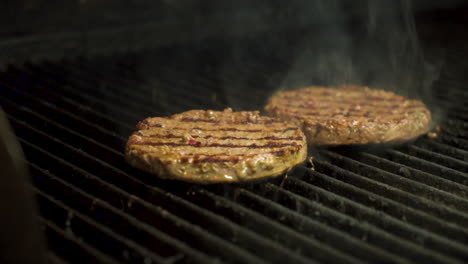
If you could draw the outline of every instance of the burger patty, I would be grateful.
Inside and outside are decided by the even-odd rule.
[[[388,91],[369,89],[368,87],[347,85],[336,87],[309,87],[297,90],[279,92],[271,97],[264,110],[270,115],[285,120],[290,120],[302,128],[307,137],[309,143],[317,145],[341,145],[397,142],[412,139],[429,131],[431,122],[431,114],[427,107],[420,101],[407,99]]]
[[[134,132],[128,139],[126,151],[126,159],[131,165],[164,178],[169,178],[201,183],[234,182],[279,175],[291,167],[304,161],[307,154],[307,147],[305,135],[298,127],[290,123],[259,115],[259,111],[251,112],[234,112],[229,107],[223,111],[201,110],[193,110],[173,115],[169,117],[153,117],[145,119],[137,124],[138,131]]]

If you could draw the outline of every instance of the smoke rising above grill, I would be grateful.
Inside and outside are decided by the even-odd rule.
[[[222,85],[232,107],[249,108],[238,95],[237,90],[248,91],[250,96],[260,96],[260,101],[278,89],[295,89],[310,85],[358,84],[393,91],[399,94],[425,100],[430,100],[430,87],[441,68],[443,52],[438,51],[431,62],[427,61],[420,44],[414,20],[412,1],[401,0],[382,3],[371,1],[348,2],[342,1],[293,1],[282,8],[272,7],[268,16],[259,11],[257,19],[261,25],[270,24],[270,31],[275,31],[258,41],[248,34],[232,44],[229,55],[224,62],[222,74]],[[246,31],[259,25],[247,23],[241,17],[229,23],[232,31],[240,32],[242,27]],[[263,91],[257,95],[254,91],[260,89],[252,79],[266,80],[270,93],[265,95]]]

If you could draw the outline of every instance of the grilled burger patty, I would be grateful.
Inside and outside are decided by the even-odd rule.
[[[382,143],[397,142],[411,139],[428,132],[431,121],[431,113],[421,101],[407,99],[388,91],[368,89],[368,87],[347,85],[338,87],[309,87],[297,90],[280,92],[271,97],[265,109],[269,115],[285,120],[291,120],[303,129],[309,143],[319,145],[336,145]]]
[[[129,163],[134,166],[163,178],[169,178],[202,183],[229,182],[241,181],[279,175],[289,168],[304,161],[307,154],[307,147],[305,135],[298,127],[290,123],[259,115],[259,111],[251,112],[234,112],[228,108],[223,111],[199,110],[193,110],[173,115],[169,117],[154,117],[145,119],[137,124],[137,131],[132,134],[127,142],[126,158]]]

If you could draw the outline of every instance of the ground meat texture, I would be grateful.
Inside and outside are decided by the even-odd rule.
[[[371,89],[363,86],[344,85],[337,87],[308,87],[296,90],[279,92],[272,96],[265,108],[266,112],[271,116],[286,120],[290,120],[302,128],[307,137],[308,143],[316,145],[344,145],[399,142],[412,139],[429,131],[431,123],[431,114],[427,107],[420,100],[411,100],[387,91]]]
[[[126,150],[126,159],[131,165],[164,178],[177,179],[185,181],[203,183],[238,182],[280,175],[288,169],[304,161],[307,155],[307,145],[305,136],[299,127],[291,123],[264,116],[260,116],[258,111],[252,112],[234,112],[229,108],[223,111],[201,110],[193,110],[167,117],[153,117],[145,119],[137,124],[137,130],[128,139]]]

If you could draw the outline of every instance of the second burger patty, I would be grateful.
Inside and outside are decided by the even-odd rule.
[[[381,90],[375,90],[362,86],[345,85],[338,87],[308,87],[296,90],[279,92],[271,97],[264,110],[270,115],[285,120],[293,121],[303,129],[309,143],[317,145],[343,145],[397,142],[412,139],[429,131],[431,122],[431,114],[427,107],[420,100],[411,100],[393,93]]]

